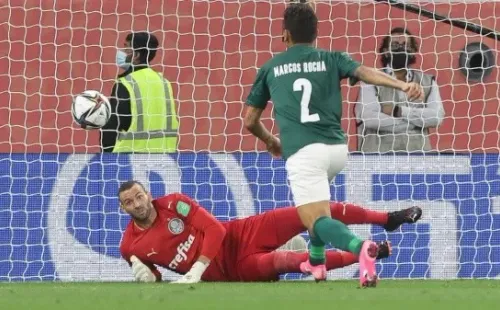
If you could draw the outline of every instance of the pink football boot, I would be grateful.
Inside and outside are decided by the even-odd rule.
[[[327,280],[326,279],[327,272],[326,267],[323,263],[323,265],[316,265],[314,266],[310,264],[309,260],[305,261],[307,262],[302,262],[300,265],[300,269],[302,273],[307,274],[311,274],[314,278],[316,282],[323,281]]]
[[[359,255],[360,281],[360,287],[376,287],[378,280],[376,272],[376,267],[375,263],[378,253],[378,245],[372,241],[368,240],[363,243],[361,251]]]

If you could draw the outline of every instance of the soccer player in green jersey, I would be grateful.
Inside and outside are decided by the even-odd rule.
[[[341,126],[342,107],[341,88],[341,80],[349,77],[353,85],[358,79],[370,84],[390,87],[404,91],[410,100],[416,99],[423,96],[423,88],[418,84],[399,81],[376,69],[364,66],[350,58],[348,53],[322,50],[312,47],[317,35],[318,19],[312,7],[308,4],[294,3],[288,6],[284,12],[283,31],[283,41],[287,46],[287,50],[266,62],[258,73],[247,100],[247,108],[244,121],[247,129],[266,144],[268,151],[276,157],[282,156],[286,161],[286,168],[291,189],[300,218],[311,235],[311,247],[308,260],[302,264],[301,269],[304,273],[312,274],[316,280],[326,280],[326,275],[324,247],[327,242],[338,249],[351,252],[359,256],[361,287],[376,286],[377,278],[375,265],[378,249],[376,244],[369,240],[362,240],[356,236],[341,222],[331,218],[329,206],[331,180],[345,167],[348,156],[348,149],[344,132]],[[272,135],[260,121],[261,115],[269,100],[273,100],[275,117],[280,133],[280,139]]]

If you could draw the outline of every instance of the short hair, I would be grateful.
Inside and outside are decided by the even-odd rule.
[[[134,180],[129,180],[131,181],[127,181],[121,184],[118,191],[118,196],[123,192],[128,190],[132,188],[133,186],[138,185],[145,191],[143,192],[147,192],[147,191],[145,187],[141,182]]]
[[[145,32],[132,32],[127,35],[126,40],[128,43],[129,41],[131,46],[135,53],[139,53],[139,59],[140,63],[145,64],[149,63],[156,56],[156,52],[158,48],[159,44],[157,37],[151,33]]]
[[[317,36],[318,26],[318,19],[313,9],[309,4],[303,3],[292,3],[285,9],[283,23],[283,28],[289,31],[292,39],[293,43],[313,43]]]

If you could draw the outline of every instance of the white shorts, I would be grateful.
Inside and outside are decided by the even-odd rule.
[[[286,163],[286,169],[288,174],[288,178],[296,207],[310,203],[321,201],[329,201],[331,197],[330,188],[330,184],[333,179],[346,166],[348,155],[348,148],[346,144],[329,145],[318,143],[305,146],[296,153],[289,157]]]

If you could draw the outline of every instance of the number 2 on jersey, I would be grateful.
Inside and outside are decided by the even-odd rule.
[[[302,96],[300,104],[301,104],[301,123],[316,122],[321,119],[317,113],[313,114],[309,114],[309,106],[312,93],[312,86],[311,82],[307,79],[303,78],[298,78],[300,79],[295,80],[293,84],[293,91],[302,91]]]

